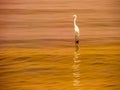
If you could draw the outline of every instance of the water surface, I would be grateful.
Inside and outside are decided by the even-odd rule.
[[[120,90],[120,85],[119,80],[120,72],[120,32],[119,27],[120,21],[119,17],[120,15],[119,4],[118,0],[83,0],[22,0],[1,0],[0,3],[0,56],[0,90]],[[75,50],[74,45],[73,16],[73,14],[78,14],[77,23],[80,28],[80,47],[76,57]]]

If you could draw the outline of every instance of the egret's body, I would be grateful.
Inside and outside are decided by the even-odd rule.
[[[75,53],[77,53],[79,49],[79,28],[76,23],[77,16],[75,14],[74,16],[74,26],[75,38]]]
[[[79,29],[76,23],[77,17],[78,16],[74,15],[74,24],[75,36],[77,36],[75,35],[79,36]]]

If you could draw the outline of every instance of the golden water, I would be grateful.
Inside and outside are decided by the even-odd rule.
[[[0,90],[120,90],[120,84],[119,80],[120,72],[120,32],[119,27],[120,21],[119,17],[120,15],[119,4],[119,0],[1,0],[0,3]],[[73,14],[77,14],[77,24],[80,29],[80,47],[78,52],[75,52],[74,43],[73,17],[73,16]]]

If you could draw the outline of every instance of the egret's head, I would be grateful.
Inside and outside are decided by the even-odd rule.
[[[77,15],[75,14],[72,16],[75,18],[77,18]]]

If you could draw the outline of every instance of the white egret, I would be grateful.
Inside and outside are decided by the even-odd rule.
[[[75,38],[75,47],[77,53],[79,49],[79,28],[76,23],[77,17],[77,15],[73,15],[74,19],[74,26]]]
[[[73,15],[74,19],[74,24],[75,36],[78,36],[79,38],[79,29],[76,23],[77,17],[77,15]]]

